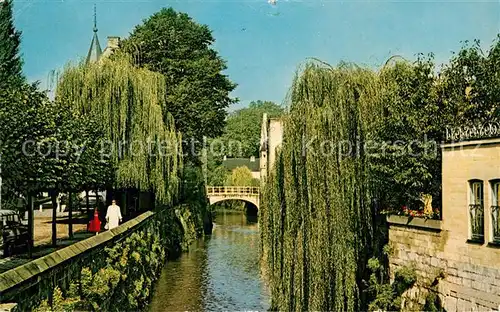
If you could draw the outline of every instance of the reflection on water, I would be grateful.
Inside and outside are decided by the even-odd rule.
[[[185,311],[258,310],[263,311],[269,308],[267,290],[260,277],[259,260],[259,240],[258,226],[256,218],[247,217],[242,213],[227,213],[220,212],[217,216],[212,236],[197,242],[193,245],[188,253],[184,254],[177,260],[168,262],[164,269],[156,287],[150,311]]]

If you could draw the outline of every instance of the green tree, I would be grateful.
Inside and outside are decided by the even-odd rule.
[[[15,29],[13,21],[12,10],[12,0],[7,0],[0,3],[0,43],[1,41],[0,50],[0,88],[3,89],[10,85],[20,86],[24,82],[24,78],[22,74],[22,61],[19,55],[19,50],[21,33]]]
[[[62,115],[60,128],[66,131],[61,131],[63,136],[64,142],[63,146],[71,149],[64,151],[66,155],[61,155],[65,157],[62,168],[64,169],[60,174],[62,182],[61,186],[57,191],[69,193],[67,206],[69,207],[69,235],[72,236],[72,208],[77,204],[76,193],[83,191],[103,189],[108,189],[113,187],[116,167],[113,162],[109,157],[105,157],[101,152],[101,148],[105,142],[105,136],[102,125],[89,115],[82,115],[75,112],[66,104],[59,103]]]
[[[481,50],[478,40],[472,44],[466,43],[443,68],[436,76],[432,55],[428,58],[420,57],[415,63],[399,62],[385,67],[380,73],[380,106],[382,110],[382,116],[378,121],[373,134],[376,142],[383,143],[377,153],[371,153],[372,177],[374,179],[378,195],[385,207],[399,209],[403,204],[415,207],[422,206],[421,194],[431,194],[434,205],[439,206],[441,194],[441,156],[439,144],[444,141],[447,126],[476,125],[500,119],[500,79],[497,73],[500,72],[500,42],[497,37],[490,50],[485,53]]]
[[[134,56],[134,60],[141,65],[153,71],[162,73],[166,80],[166,102],[163,106],[164,113],[168,112],[173,115],[176,127],[183,135],[184,139],[189,140],[194,139],[201,142],[204,136],[211,138],[221,135],[224,127],[227,107],[237,101],[228,94],[237,86],[222,73],[226,68],[226,64],[218,54],[211,46],[215,40],[209,28],[194,21],[185,13],[179,13],[170,8],[165,8],[149,17],[142,25],[136,26],[128,39],[123,42],[124,49]]]
[[[244,166],[240,167],[238,167],[232,170],[231,174],[227,176],[226,182],[225,185],[234,186],[258,186],[259,184],[259,180],[254,178],[253,179],[252,173],[248,167]]]
[[[123,188],[134,188],[155,193],[157,201],[163,204],[170,204],[177,201],[182,167],[182,153],[180,153],[180,134],[176,131],[172,117],[169,113],[164,114],[162,110],[165,100],[165,81],[162,75],[132,65],[127,55],[121,53],[110,59],[104,60],[98,64],[67,67],[57,88],[57,98],[60,102],[68,104],[76,114],[91,117],[103,125],[105,144],[96,153],[100,156],[108,156],[116,166],[116,186]],[[86,184],[90,187],[94,184],[103,182],[99,178],[99,173],[93,173]],[[100,82],[107,81],[105,85]]]
[[[204,177],[202,167],[198,164],[194,164],[188,160],[183,167],[180,200],[181,204],[186,204],[194,218],[195,228],[199,230],[205,229],[205,233],[211,233],[212,222],[210,213],[208,209],[209,204],[207,198]],[[207,230],[207,225],[210,229],[210,230]],[[201,235],[201,232],[197,233]]]
[[[56,197],[61,193],[70,193],[68,198],[73,199],[73,194],[84,190],[88,179],[95,177],[92,173],[96,172],[102,174],[99,178],[102,184],[112,179],[115,173],[103,168],[113,168],[110,159],[98,157],[95,152],[104,138],[103,134],[97,135],[99,127],[87,116],[83,116],[71,108],[67,103],[53,102],[50,106],[48,119],[50,123],[46,129],[48,145],[44,146],[46,150],[43,155],[39,187],[48,191],[52,198],[53,207],[56,207]],[[57,219],[56,210],[54,208],[52,218],[52,243],[55,247],[57,240],[57,230],[56,223]],[[72,237],[72,222],[70,213],[70,229],[69,233]],[[71,212],[73,201],[70,201],[69,206]]]
[[[224,134],[221,138],[227,148],[226,155],[233,157],[241,157],[248,158],[252,156],[259,156],[260,139],[263,114],[267,113],[269,117],[278,117],[282,115],[284,110],[281,106],[269,101],[260,101],[253,102],[246,108],[239,109],[228,116]],[[233,144],[237,142],[239,144]]]
[[[208,184],[212,186],[221,186],[225,185],[226,179],[227,181],[228,172],[227,168],[223,166],[218,166],[208,172]]]
[[[45,166],[49,164],[40,154],[46,154],[42,145],[48,146],[54,139],[51,135],[55,127],[54,112],[54,106],[43,93],[38,91],[35,85],[25,85],[17,89],[0,89],[0,133],[2,145],[2,174],[4,185],[20,194],[39,191]],[[36,147],[40,143],[39,153]]]
[[[41,191],[49,191],[55,208],[56,196],[61,192],[74,192],[82,190],[87,178],[86,173],[98,171],[100,181],[106,181],[110,177],[104,173],[108,167],[112,167],[110,163],[91,154],[100,144],[101,136],[95,135],[98,128],[92,121],[75,114],[68,107],[57,102],[50,102],[44,93],[38,91],[36,86],[25,85],[17,89],[6,89],[0,90],[0,133],[2,160],[2,175],[4,188],[8,189],[13,197],[17,197],[21,195],[33,195]],[[53,245],[56,241],[56,211],[54,208],[53,221]]]
[[[283,143],[267,179],[259,212],[259,226],[263,248],[263,260],[269,272],[278,272],[270,277],[270,291],[272,295],[271,310],[282,311],[311,310],[366,311],[361,278],[367,274],[367,261],[374,242],[370,187],[368,177],[369,169],[366,153],[351,150],[344,144],[339,152],[333,145],[325,146],[324,142],[365,142],[366,136],[371,130],[371,120],[376,114],[376,96],[379,90],[377,75],[371,70],[348,64],[331,67],[309,63],[294,80],[290,93],[290,110],[284,121]],[[304,149],[304,140],[309,143]]]
[[[500,35],[498,35],[491,47],[486,53],[481,50],[480,43],[477,39],[472,43],[466,42],[460,51],[451,58],[449,64],[445,65],[439,78],[436,83],[436,91],[439,96],[439,104],[446,109],[443,119],[442,124],[449,125],[473,125],[482,124],[493,119],[500,118],[500,107],[499,103],[500,95],[500,77],[498,74],[500,71]]]
[[[106,189],[114,185],[116,174],[116,162],[102,153],[102,146],[104,146],[106,136],[102,124],[97,119],[87,115],[80,115],[79,118],[80,137],[85,139],[85,145],[81,147],[83,151],[79,161],[82,165],[81,167],[82,171],[81,176],[83,178],[74,184],[78,187],[77,191],[85,190],[86,191]]]
[[[435,80],[432,58],[421,58],[413,64],[406,62],[398,62],[391,66],[386,66],[379,75],[380,83],[380,103],[383,113],[377,122],[373,135],[378,149],[369,154],[371,158],[372,177],[380,200],[384,208],[398,209],[404,205],[414,206],[420,203],[420,194],[425,193],[432,195],[435,203],[439,203],[439,199],[441,179],[441,161],[439,147],[444,130],[442,121],[444,110],[437,103],[434,90]]]

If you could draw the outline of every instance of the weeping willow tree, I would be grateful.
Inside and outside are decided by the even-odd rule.
[[[111,59],[104,59],[97,63],[89,65],[70,66],[66,68],[59,83],[56,96],[61,101],[71,104],[74,109],[80,113],[94,117],[103,125],[105,136],[103,143],[103,156],[109,156],[117,164],[116,179],[118,188],[136,188],[141,190],[154,192],[158,201],[162,203],[170,203],[176,199],[179,189],[179,173],[182,167],[181,135],[176,131],[172,115],[163,115],[162,108],[165,104],[165,81],[163,75],[133,66],[126,54],[117,54]]]
[[[335,68],[309,63],[295,80],[289,95],[289,114],[284,117],[283,143],[266,184],[261,211],[263,258],[269,276],[273,309],[283,311],[354,311],[366,309],[363,303],[362,280],[370,251],[373,230],[368,161],[363,147],[380,113],[378,107],[378,78],[374,72],[347,64],[342,64]]]

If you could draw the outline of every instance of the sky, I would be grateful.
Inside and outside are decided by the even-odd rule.
[[[97,4],[98,33],[102,48],[106,46],[107,36],[127,37],[133,28],[149,16],[164,7],[170,7],[188,14],[196,21],[209,26],[216,40],[214,47],[227,63],[226,75],[239,85],[231,95],[240,99],[239,103],[232,106],[229,110],[240,108],[255,100],[267,100],[282,103],[297,71],[310,57],[318,58],[333,65],[341,61],[354,62],[377,69],[392,55],[400,55],[407,59],[414,60],[417,53],[434,53],[437,63],[446,63],[454,51],[458,51],[465,40],[479,39],[486,51],[500,31],[500,0],[478,1],[367,1],[306,0],[302,1],[278,0],[274,6],[265,0],[187,0],[171,1],[149,0],[61,0],[14,0],[15,25],[22,33],[21,51],[24,61],[24,72],[30,81],[40,80],[42,87],[46,86],[49,71],[63,68],[70,61],[76,62],[86,56],[92,39],[93,17],[93,4]]]

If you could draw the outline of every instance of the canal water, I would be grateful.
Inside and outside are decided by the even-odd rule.
[[[190,251],[182,255],[179,259],[168,262],[163,270],[155,290],[154,296],[150,308],[150,312],[179,311],[265,311],[269,308],[269,296],[265,283],[261,277],[259,263],[259,236],[257,220],[247,216],[241,212],[222,212],[217,213],[215,224],[211,237],[200,240],[191,246]]]

